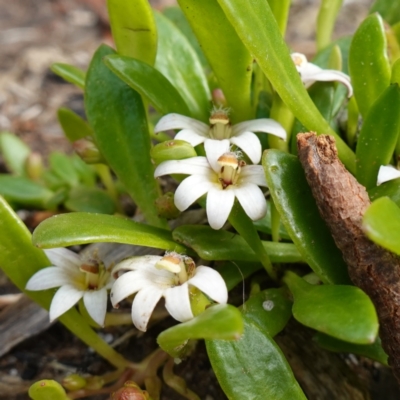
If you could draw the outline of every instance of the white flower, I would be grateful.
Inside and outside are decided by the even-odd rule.
[[[387,181],[393,180],[399,178],[400,178],[400,171],[398,170],[394,167],[390,165],[386,166],[381,166],[378,173],[377,181],[377,185],[379,185]]]
[[[140,331],[146,331],[149,319],[156,305],[161,297],[165,297],[165,307],[173,318],[182,322],[189,320],[194,317],[191,307],[189,290],[192,285],[216,302],[226,304],[228,295],[226,285],[220,274],[212,268],[204,266],[195,267],[194,263],[190,258],[173,253],[167,253],[164,257],[152,255],[128,258],[115,266],[112,272],[114,276],[124,270],[129,270],[116,280],[112,288],[111,295],[112,304],[116,307],[120,301],[129,296],[136,293],[131,309],[133,323]]]
[[[247,165],[239,160],[235,153],[228,152],[228,147],[217,153],[222,149],[216,148],[210,148],[207,153],[207,157],[196,157],[180,160],[170,160],[162,163],[155,169],[155,178],[168,174],[187,174],[191,175],[182,181],[175,193],[175,205],[181,211],[186,210],[189,206],[207,192],[206,210],[209,223],[213,229],[220,229],[228,219],[236,197],[246,213],[253,220],[261,219],[266,213],[266,202],[262,191],[258,186],[267,186],[262,166],[258,165]]]
[[[227,143],[235,145],[241,149],[249,158],[255,164],[259,164],[261,157],[262,149],[260,141],[254,132],[263,132],[272,134],[286,140],[287,134],[283,127],[277,122],[271,119],[264,118],[241,122],[231,126],[226,109],[214,109],[211,114],[210,119],[210,125],[200,121],[178,114],[169,114],[160,119],[155,128],[156,133],[172,129],[182,129],[174,138],[188,142],[194,147],[204,142],[206,154],[210,148],[226,148]]]
[[[310,87],[314,83],[317,81],[337,81],[343,84],[347,87],[348,93],[348,97],[351,97],[353,94],[353,89],[350,81],[350,77],[346,74],[340,71],[334,70],[323,69],[316,65],[308,61],[304,54],[298,53],[292,53],[291,56],[294,63],[306,88]]]
[[[33,275],[27,283],[26,289],[32,291],[37,291],[60,287],[54,296],[51,303],[49,313],[51,322],[63,314],[71,308],[82,298],[85,306],[89,314],[96,323],[103,326],[107,307],[107,290],[111,287],[113,280],[109,272],[106,271],[104,265],[95,260],[82,260],[80,256],[70,250],[63,248],[57,248],[53,249],[45,250],[46,254],[53,266],[42,269]]]

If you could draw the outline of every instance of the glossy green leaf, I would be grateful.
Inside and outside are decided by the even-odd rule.
[[[199,59],[204,69],[210,69],[208,62],[200,45],[185,15],[181,9],[177,6],[171,6],[173,7],[168,7],[163,10],[163,14],[175,24],[181,31],[190,43],[193,48],[196,52]]]
[[[229,400],[236,400],[251,399],[255,400],[276,399],[305,400],[306,398],[295,378],[284,356],[278,346],[268,334],[246,317],[244,317],[245,330],[243,335],[238,341],[210,340],[206,341],[207,350],[213,369],[222,388]]]
[[[153,66],[155,60],[157,49],[157,33],[154,18],[150,4],[147,0],[124,1],[116,0],[107,0],[108,12],[112,34],[117,50],[120,55],[132,57]]]
[[[233,260],[253,262],[259,260],[254,252],[242,237],[235,233],[222,230],[215,230],[207,226],[197,225],[184,225],[173,230],[173,238],[179,243],[181,243],[188,247],[193,248],[200,257],[206,260],[212,260],[216,261],[227,260]],[[294,245],[290,243],[281,243],[262,241],[264,248],[273,263],[295,263],[304,261]]]
[[[376,0],[373,4],[370,9],[370,13],[379,13],[385,21],[392,25],[399,21],[400,21],[400,4],[398,1],[390,0]]]
[[[376,100],[389,85],[391,72],[390,65],[386,52],[386,38],[382,18],[377,14],[373,14],[364,20],[355,33],[351,44],[349,58],[349,70],[356,100],[362,116],[366,117],[369,110],[372,105]]]
[[[178,0],[182,10],[185,14],[195,33],[210,64],[218,80],[218,85],[223,91],[228,104],[232,109],[231,117],[233,122],[251,119],[252,117],[251,111],[250,88],[253,59],[250,53],[239,38],[235,30],[227,19],[222,9],[215,0],[204,0],[200,1],[192,0]]]
[[[107,214],[113,214],[116,209],[115,204],[112,198],[104,191],[98,188],[90,188],[83,186],[77,186],[70,190],[68,194],[68,197],[64,204],[67,209],[71,211],[80,212],[85,212]]]
[[[347,267],[343,260],[342,254],[336,246],[332,237],[325,223],[320,216],[318,209],[307,182],[301,165],[297,157],[275,150],[268,150],[263,157],[263,164],[269,188],[284,225],[301,255],[323,282],[328,283],[350,283],[347,271]]]
[[[160,114],[176,113],[184,115],[191,115],[190,111],[178,91],[162,73],[149,65],[133,58],[116,55],[111,55],[104,59],[105,64],[121,79],[128,85],[147,99]]]
[[[370,207],[366,211],[363,217],[363,229],[368,238],[376,243],[392,252],[400,255],[400,208],[390,199],[386,197],[382,197],[372,203]]]
[[[176,325],[164,331],[157,337],[157,341],[160,347],[171,355],[177,357],[180,353],[180,347],[185,344],[188,339],[221,339],[227,341],[237,340],[243,334],[243,320],[240,312],[236,307],[225,304],[217,304],[206,309],[205,311],[189,321]]]
[[[0,199],[0,267],[12,282],[23,292],[25,291],[25,286],[27,282],[34,273],[43,268],[48,267],[50,263],[42,250],[37,249],[32,245],[31,234],[23,223],[4,200],[1,196]],[[84,319],[74,307],[60,317],[59,319],[68,329],[85,343],[96,351],[113,365],[120,367],[126,367],[127,363],[122,356],[118,354],[115,350],[101,339],[90,327]],[[50,306],[51,300],[54,294],[54,289],[43,291],[35,291],[25,292],[28,296],[44,308],[48,310]]]
[[[218,271],[225,281],[226,284],[229,291],[240,283],[244,284],[244,280],[251,275],[262,268],[261,263],[257,262],[227,261],[223,261],[225,262],[215,264],[215,269]]]
[[[342,5],[343,0],[322,0],[321,3],[317,19],[317,48],[320,50],[324,48],[330,44],[331,38],[338,13]]]
[[[59,108],[57,114],[58,120],[63,130],[65,135],[69,141],[73,142],[80,139],[87,137],[92,137],[94,134],[92,129],[88,123],[82,118],[77,114],[71,110],[66,108]]]
[[[294,318],[305,325],[341,340],[353,343],[362,344],[370,344],[374,342],[378,333],[379,324],[376,312],[373,304],[368,296],[358,287],[345,285],[311,285],[295,274],[291,272],[287,272],[284,279],[294,297],[294,302],[292,310]]]
[[[29,389],[28,393],[30,398],[34,400],[68,400],[69,398],[66,393],[63,387],[57,382],[53,380],[41,380],[34,383]]]
[[[279,29],[283,37],[285,36],[286,29],[291,1],[292,0],[268,0],[269,5],[279,27]]]
[[[85,105],[88,119],[95,132],[96,144],[106,160],[123,184],[128,192],[142,212],[148,222],[153,225],[165,227],[166,223],[157,216],[154,203],[159,194],[158,184],[153,176],[153,167],[150,156],[151,143],[147,125],[146,112],[140,95],[124,83],[105,66],[102,60],[105,56],[114,54],[114,50],[102,44],[95,54],[89,68],[86,84]]]
[[[400,179],[396,179],[390,181],[384,182],[384,183],[369,190],[368,193],[370,200],[373,201],[381,197],[388,197],[400,207]]]
[[[265,233],[270,234],[272,233],[271,222],[271,202],[267,200],[267,212],[265,216],[261,219],[256,221],[254,221],[254,225],[258,231]],[[280,223],[279,230],[279,236],[284,239],[290,239],[290,237],[282,223]]]
[[[84,89],[85,85],[85,77],[86,73],[81,69],[71,65],[62,63],[55,63],[51,65],[51,71],[62,78],[66,81],[73,84],[82,89]]]
[[[169,231],[151,226],[138,223],[126,218],[101,214],[77,212],[75,213],[63,214],[52,217],[42,222],[35,230],[33,236],[33,243],[40,248],[50,248],[71,246],[77,244],[83,244],[99,242],[112,242],[139,245],[157,248],[185,253],[187,249],[173,241],[171,233]]]
[[[356,176],[358,181],[368,189],[376,186],[378,173],[380,166],[389,164],[392,158],[398,139],[400,128],[400,114],[398,111],[400,108],[400,89],[397,83],[388,87],[379,97],[371,107],[365,119],[359,135],[356,151],[357,162],[356,165]]]
[[[71,162],[73,167],[78,175],[79,179],[80,182],[87,186],[95,186],[96,184],[96,173],[94,167],[85,163],[80,157],[75,154],[71,156]]]
[[[52,152],[49,157],[49,161],[51,172],[55,174],[63,183],[72,187],[77,185],[79,182],[79,175],[74,166],[70,157],[63,153],[57,152]]]
[[[171,160],[179,160],[197,156],[196,152],[192,145],[187,142],[183,140],[170,140],[158,144],[154,146],[151,150],[150,154],[156,165],[157,165],[164,161]]]
[[[381,364],[388,365],[388,357],[382,348],[380,339],[378,337],[373,344],[369,344],[365,345],[346,342],[318,332],[312,339],[321,347],[331,351],[343,353],[350,353],[369,358],[376,361],[380,362]]]
[[[47,202],[54,196],[53,192],[37,183],[22,177],[17,177],[5,174],[0,174],[0,195],[3,196],[9,201],[25,207],[30,207],[43,209],[46,208]]]
[[[287,291],[282,288],[272,288],[260,292],[255,295],[250,297],[242,307],[242,312],[244,316],[258,326],[261,331],[266,332],[269,336],[273,337],[283,330],[292,315],[292,303],[289,299]]]
[[[281,98],[301,122],[308,130],[317,132],[319,134],[332,134],[335,138],[340,158],[350,171],[355,171],[355,157],[353,153],[338,135],[332,129],[318,111],[308,95],[290,56],[288,48],[281,34],[267,1],[261,0],[244,1],[240,0],[217,0],[241,39],[255,59]]]
[[[391,83],[395,83],[400,84],[400,59],[398,59],[392,66]]]
[[[7,132],[0,132],[0,153],[2,156],[7,167],[10,172],[19,175],[25,175],[25,166],[27,158],[31,152],[30,148],[20,139],[15,135],[11,133]]]
[[[178,28],[162,14],[155,13],[155,17],[158,31],[158,47],[155,67],[162,73],[179,92],[190,110],[192,117],[208,122],[209,115],[211,94],[208,87],[208,83],[197,55],[186,38]]]

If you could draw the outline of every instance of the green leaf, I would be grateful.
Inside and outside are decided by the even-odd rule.
[[[379,323],[375,309],[370,299],[362,290],[355,286],[339,285],[311,285],[295,274],[291,272],[287,272],[284,278],[285,283],[288,285],[294,297],[294,302],[292,310],[294,318],[305,325],[341,340],[353,343],[362,344],[370,344],[374,342],[378,333]]]
[[[77,212],[76,213],[62,214],[47,219],[38,226],[34,232],[32,240],[35,245],[40,248],[50,248],[71,246],[77,244],[83,244],[101,242],[112,242],[139,245],[186,253],[186,248],[174,242],[169,231],[151,226],[138,223],[126,218],[100,214]]]
[[[400,21],[400,4],[398,1],[388,0],[376,0],[373,4],[370,9],[370,13],[379,13],[385,21],[392,25],[399,21]]]
[[[56,175],[60,180],[62,182],[67,185],[71,187],[76,186],[79,182],[79,175],[74,167],[73,162],[72,164],[72,159],[63,153],[57,152],[52,152],[49,157],[50,171]]]
[[[94,187],[90,188],[83,186],[77,186],[70,190],[68,194],[68,198],[64,204],[67,209],[71,211],[82,212],[98,213],[105,214],[113,214],[116,209],[115,204],[113,200],[107,193],[100,189]]]
[[[207,226],[195,225],[184,225],[173,230],[173,238],[179,243],[191,248],[203,259],[216,261],[227,260],[233,260],[253,262],[259,260],[255,253],[241,236],[235,233],[222,230],[215,230]],[[268,242],[262,241],[263,245],[270,258],[273,263],[297,263],[304,261],[293,244],[287,243]]]
[[[39,184],[22,177],[17,177],[5,174],[0,174],[0,195],[7,199],[9,201],[25,207],[30,207],[43,209],[46,208],[47,202],[54,196],[53,192]]]
[[[57,114],[58,120],[63,130],[65,135],[69,141],[73,142],[80,139],[87,137],[93,137],[94,134],[92,129],[89,124],[73,111],[66,108],[59,108]]]
[[[368,238],[383,247],[396,254],[400,255],[400,208],[390,199],[385,196],[374,201],[366,211],[363,217],[363,221],[362,223],[363,229]]]
[[[291,0],[268,0],[269,5],[279,27],[279,29],[283,37],[285,36],[286,28],[288,20],[288,16],[291,2]]]
[[[50,266],[50,263],[43,251],[36,248],[32,245],[31,234],[23,223],[4,200],[1,196],[0,199],[0,267],[12,282],[23,292],[45,309],[49,309],[54,290],[38,291],[33,291],[25,292],[25,287],[27,282],[33,274],[43,268]],[[127,361],[95,333],[75,308],[72,308],[59,318],[59,319],[68,329],[85,343],[96,351],[113,365],[120,368],[127,368]]]
[[[147,64],[138,60],[132,58],[115,55],[111,55],[104,59],[105,64],[121,79],[128,85],[147,99],[160,114],[177,113],[184,115],[191,115],[190,111],[178,91],[163,74],[154,68]]]
[[[179,356],[182,345],[189,339],[220,339],[228,341],[237,340],[243,332],[243,320],[240,312],[236,307],[225,304],[218,304],[208,308],[202,313],[190,320],[172,327],[164,331],[157,337],[157,341],[160,347],[174,357]]]
[[[151,143],[147,125],[146,112],[140,95],[124,83],[117,77],[103,64],[102,59],[106,56],[115,53],[112,49],[102,44],[96,52],[89,68],[86,84],[85,105],[89,122],[94,129],[97,146],[110,166],[114,171],[125,187],[150,224],[158,226],[165,227],[166,223],[157,216],[154,203],[159,194],[158,184],[153,176],[153,167],[150,156]]]
[[[157,49],[157,32],[151,6],[147,0],[124,1],[116,0],[107,0],[108,12],[112,34],[117,50],[120,55],[132,57],[153,66],[155,60]]]
[[[272,233],[271,222],[271,202],[267,200],[267,212],[265,216],[261,219],[256,221],[254,221],[254,225],[258,231],[265,233],[270,234]],[[279,230],[279,236],[284,239],[290,239],[290,237],[282,223],[280,223]]]
[[[285,104],[291,109],[294,114],[308,130],[317,132],[319,134],[330,134],[335,137],[340,158],[350,171],[355,171],[355,157],[353,153],[338,135],[332,129],[320,114],[308,95],[290,56],[288,48],[281,34],[267,1],[261,0],[244,1],[240,0],[217,0],[241,39],[255,59]]]
[[[215,0],[204,0],[200,1],[192,0],[178,0],[179,3],[199,41],[206,56],[218,80],[218,85],[222,89],[227,100],[228,105],[232,108],[232,121],[236,122],[251,119],[252,116],[250,95],[253,58],[238,36],[235,30],[227,19],[222,9]]]
[[[26,175],[25,171],[25,167],[26,161],[28,157],[31,152],[30,148],[20,139],[15,135],[11,133],[7,132],[0,132],[0,152],[9,171],[12,173],[23,176]]]
[[[321,347],[331,351],[343,353],[350,353],[366,357],[379,362],[384,365],[388,365],[388,357],[382,348],[380,339],[378,337],[373,344],[363,345],[346,342],[318,332],[312,339]]]
[[[55,63],[50,66],[51,71],[62,78],[66,81],[73,84],[82,89],[86,88],[85,87],[85,77],[86,73],[82,70],[74,66],[68,64],[60,63]]]
[[[188,40],[195,51],[204,69],[210,70],[209,65],[202,49],[191,27],[182,10],[177,6],[171,6],[173,7],[168,7],[163,10],[163,14],[176,25]]]
[[[240,283],[244,284],[244,280],[258,270],[262,269],[261,263],[257,262],[225,261],[221,266],[219,262],[215,266],[216,269],[224,279],[226,284],[229,291]]]
[[[258,326],[261,331],[266,332],[269,336],[273,337],[283,330],[292,315],[292,302],[289,300],[287,291],[282,288],[272,288],[260,292],[255,295],[250,297],[242,307],[242,312],[244,316]]]
[[[214,371],[221,386],[229,400],[237,400],[250,399],[255,400],[276,399],[305,400],[306,398],[295,378],[282,352],[270,336],[246,317],[244,317],[245,330],[243,335],[238,341],[206,340],[207,351]]]
[[[384,183],[369,190],[368,193],[370,200],[373,201],[381,197],[388,197],[394,202],[395,202],[398,207],[400,207],[400,179],[397,179],[385,182]]]
[[[355,97],[362,116],[366,116],[371,106],[381,94],[388,86],[390,81],[391,71],[390,64],[386,52],[386,39],[384,27],[382,19],[378,14],[373,14],[366,18],[356,31],[351,44],[349,58],[349,69]]]
[[[398,139],[400,127],[400,114],[398,111],[400,108],[400,89],[398,84],[391,84],[379,97],[371,107],[364,121],[358,140],[356,151],[357,162],[356,165],[356,177],[358,181],[368,189],[372,188],[376,186],[378,173],[380,166],[389,164],[392,158]]]
[[[263,157],[263,164],[268,186],[283,223],[301,255],[323,282],[328,283],[350,283],[347,271],[347,267],[343,260],[342,254],[336,246],[332,237],[325,223],[320,216],[318,209],[308,184],[303,170],[297,157],[277,150],[268,150]]]
[[[317,19],[317,48],[320,50],[324,48],[330,44],[331,38],[336,20],[338,14],[344,0],[322,0],[319,11]]]
[[[62,386],[57,382],[53,380],[41,380],[34,383],[29,389],[28,393],[30,398],[34,400],[68,400],[69,398],[66,393]]]
[[[162,73],[179,92],[190,110],[192,117],[208,122],[209,115],[211,94],[208,87],[208,83],[200,62],[195,52],[188,41],[182,33],[174,24],[161,14],[155,12],[155,16],[158,32],[158,47],[155,67]]]

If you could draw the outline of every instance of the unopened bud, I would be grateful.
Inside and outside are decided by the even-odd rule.
[[[93,164],[105,162],[99,150],[95,144],[92,140],[88,138],[89,139],[80,139],[74,142],[73,143],[73,147],[75,151],[84,162],[88,164]]]
[[[223,92],[220,88],[219,88],[212,90],[212,101],[216,106],[221,107],[226,107],[227,103],[226,99]]]
[[[183,140],[169,140],[155,145],[151,150],[151,157],[157,165],[164,161],[173,160],[179,160],[194,157],[198,155],[192,145],[187,142]]]
[[[73,391],[81,389],[85,387],[87,382],[86,383],[86,379],[81,376],[77,374],[71,374],[63,379],[62,382],[63,387],[70,391]]]
[[[97,376],[93,376],[88,378],[87,377],[87,382],[85,388],[89,390],[98,390],[102,388],[104,384],[104,379],[101,377]]]
[[[131,381],[127,381],[126,383],[125,381],[124,387],[121,388],[112,394],[111,399],[112,400],[148,400],[149,396],[147,392],[140,389],[140,388],[136,383]]]
[[[42,157],[39,153],[35,152],[31,152],[26,159],[25,164],[25,166],[26,172],[29,178],[33,180],[38,180],[41,176],[43,172],[44,168],[43,167],[43,159]]]
[[[175,219],[179,216],[180,212],[175,205],[174,200],[174,195],[172,192],[168,192],[156,199],[155,204],[157,211],[158,215],[163,218],[171,219]]]

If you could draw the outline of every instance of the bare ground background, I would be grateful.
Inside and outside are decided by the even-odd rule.
[[[86,69],[91,56],[101,42],[112,44],[108,27],[105,0],[0,0],[0,130],[7,130],[15,133],[22,138],[35,150],[45,155],[54,150],[71,151],[71,147],[63,135],[56,118],[56,112],[59,107],[66,106],[83,115],[83,98],[80,90],[64,82],[49,71],[49,65],[54,62],[67,62]],[[29,399],[25,392],[32,382],[45,378],[61,379],[67,372],[82,371],[98,374],[107,370],[107,365],[74,337],[59,323],[49,326],[47,312],[42,312],[25,300],[13,295],[18,292],[0,272],[0,399],[18,400]],[[320,2],[313,0],[294,0],[288,26],[287,40],[293,49],[311,56],[314,52],[315,22]],[[226,399],[217,382],[207,359],[203,344],[199,344],[195,355],[176,369],[188,381],[188,386],[206,400],[221,400]],[[125,334],[127,339],[117,348],[134,360],[139,360],[154,348],[156,335],[167,326],[169,321],[152,329],[144,337],[126,328],[108,330],[104,335],[107,340],[113,341]],[[366,15],[373,0],[346,1],[338,19],[334,37],[339,37],[353,32]],[[400,398],[389,372],[370,366],[369,371],[375,375],[376,386],[374,398],[385,400]],[[174,0],[152,0],[152,4],[158,9],[175,4]],[[163,399],[174,400],[183,398],[165,387],[163,391]],[[346,363],[362,364],[363,360],[351,360]],[[0,160],[0,171],[5,169]],[[15,327],[10,335],[10,327]]]

